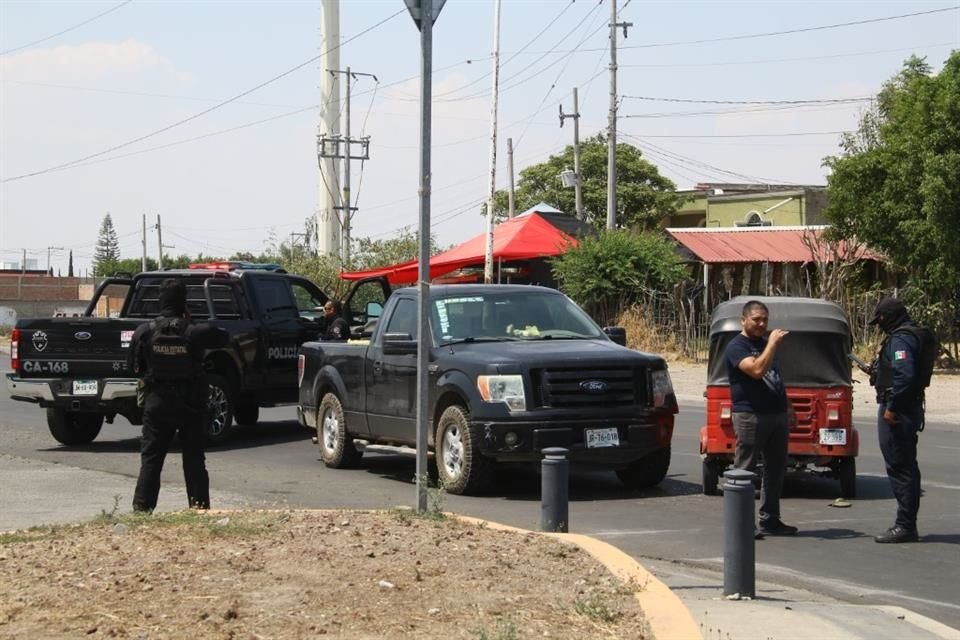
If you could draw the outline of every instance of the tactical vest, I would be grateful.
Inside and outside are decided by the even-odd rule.
[[[148,376],[150,380],[160,382],[184,382],[194,379],[193,361],[190,343],[185,333],[190,323],[183,318],[162,318],[154,321],[147,351],[148,369]]]
[[[886,394],[893,385],[893,367],[888,348],[894,334],[899,333],[906,333],[915,337],[914,333],[905,327],[898,327],[893,333],[887,336],[881,346],[878,361],[876,381],[875,385],[878,395]],[[911,353],[911,356],[914,360],[914,366],[917,367],[916,354]]]

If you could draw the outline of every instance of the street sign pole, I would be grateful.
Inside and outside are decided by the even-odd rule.
[[[418,283],[419,297],[417,343],[417,400],[416,419],[417,423],[416,460],[417,513],[425,513],[428,508],[428,435],[431,419],[429,412],[429,356],[432,339],[429,329],[429,289],[431,169],[432,77],[432,35],[433,25],[443,5],[446,0],[405,0],[406,5],[421,34],[421,94],[420,143]]]

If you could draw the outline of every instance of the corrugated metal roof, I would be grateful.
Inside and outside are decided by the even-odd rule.
[[[735,228],[698,228],[694,229],[672,228],[667,229],[671,236],[695,255],[698,260],[709,264],[751,262],[794,263],[807,263],[816,258],[804,238],[816,238],[827,228],[823,226],[784,226],[778,227]],[[863,249],[858,252],[862,258],[880,260],[881,256],[867,249]],[[840,250],[841,256],[846,249],[841,242]]]

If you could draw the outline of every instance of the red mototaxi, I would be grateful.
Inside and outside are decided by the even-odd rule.
[[[778,358],[788,397],[796,415],[796,424],[791,427],[788,449],[788,471],[811,471],[828,475],[839,480],[841,497],[852,498],[856,495],[856,459],[859,449],[859,437],[853,423],[852,370],[848,358],[852,346],[848,318],[837,304],[819,299],[792,297],[738,297],[717,306],[711,317],[709,354],[706,392],[706,423],[700,430],[700,452],[702,459],[702,481],[704,495],[717,495],[723,471],[733,462],[736,440],[732,419],[732,407],[725,355],[727,344],[742,328],[740,322],[743,305],[750,300],[758,300],[769,308],[769,329],[779,328],[790,332],[779,346]]]

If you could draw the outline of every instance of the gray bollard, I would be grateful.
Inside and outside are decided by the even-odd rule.
[[[724,577],[723,596],[755,597],[755,567],[754,482],[755,474],[745,470],[734,469],[724,472],[724,524],[725,528],[724,545]]]
[[[542,513],[541,526],[543,531],[552,532],[568,532],[568,487],[569,463],[566,457],[568,450],[561,447],[550,447],[542,450],[544,457],[541,464],[542,485],[541,492],[541,509]]]

